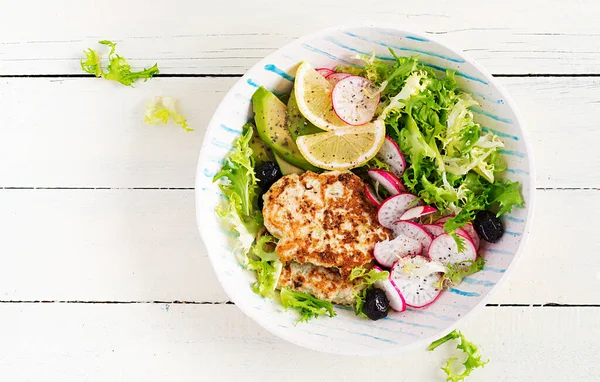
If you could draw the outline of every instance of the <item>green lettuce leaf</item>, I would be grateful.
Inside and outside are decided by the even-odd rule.
[[[253,134],[252,125],[246,124],[242,134],[234,143],[234,148],[227,158],[220,172],[215,175],[213,182],[223,179],[219,185],[224,195],[224,200],[217,208],[216,212],[224,221],[228,222],[239,235],[243,254],[248,253],[263,222],[262,212],[257,208],[258,190],[257,180],[254,170],[254,158],[252,150],[249,145]]]
[[[167,124],[170,117],[171,119],[183,129],[188,132],[194,131],[189,127],[187,121],[176,109],[176,101],[173,97],[158,96],[149,101],[147,105],[144,120],[146,124]]]
[[[98,43],[111,47],[108,57],[109,63],[105,72],[101,67],[99,54],[91,48],[85,51],[85,62],[82,57],[80,64],[83,71],[105,79],[119,82],[124,85],[131,86],[136,81],[140,79],[147,80],[160,72],[156,64],[150,68],[139,71],[131,71],[131,67],[124,58],[115,53],[116,43],[107,40],[103,40]]]
[[[318,299],[311,295],[306,293],[296,291],[292,291],[286,288],[282,288],[280,295],[282,306],[287,309],[291,308],[297,311],[300,316],[297,322],[308,322],[310,319],[319,317],[327,314],[330,318],[336,316],[332,303],[330,302]]]
[[[356,315],[364,318],[368,318],[363,310],[367,292],[373,288],[373,284],[377,281],[383,281],[388,279],[389,275],[389,271],[377,271],[373,269],[368,271],[362,267],[357,267],[352,269],[349,278],[350,281],[358,280],[354,286],[355,305],[354,307]]]
[[[248,264],[247,268],[256,272],[257,281],[252,284],[252,289],[255,293],[265,297],[273,297],[282,269],[282,264],[279,260],[279,255],[274,251],[278,240],[269,234],[263,234],[252,247],[251,255],[249,255],[247,260]]]
[[[447,381],[454,382],[464,381],[464,379],[470,375],[473,370],[480,367],[484,367],[485,364],[489,363],[489,360],[483,361],[476,345],[466,339],[464,335],[460,332],[455,330],[447,335],[435,341],[429,345],[428,350],[432,351],[441,345],[451,340],[460,339],[460,343],[457,345],[457,349],[462,351],[467,355],[467,359],[463,363],[464,367],[464,371],[459,374],[455,373],[452,369],[452,365],[458,358],[450,358],[442,368],[442,370],[447,374]]]
[[[447,264],[446,266],[448,269],[443,275],[436,285],[437,289],[447,289],[461,284],[464,278],[483,270],[486,261],[479,255],[475,261],[468,260],[460,264]]]
[[[519,189],[520,185],[518,182],[507,181],[503,182],[498,181],[493,184],[489,193],[490,204],[496,204],[500,207],[497,213],[498,217],[511,211],[513,206],[521,207],[525,204]]]

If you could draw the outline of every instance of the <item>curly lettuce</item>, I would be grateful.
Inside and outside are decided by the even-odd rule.
[[[219,217],[226,221],[238,235],[243,255],[248,253],[263,223],[263,217],[261,211],[257,208],[258,192],[258,180],[255,175],[253,150],[249,147],[254,131],[252,124],[246,124],[243,129],[243,133],[234,143],[233,150],[226,159],[221,171],[214,176],[213,182],[224,180],[218,184],[224,195],[224,201],[218,206],[216,211]]]
[[[409,191],[417,195],[426,203],[434,206],[444,214],[455,215],[444,224],[445,231],[452,233],[474,218],[477,210],[494,209],[499,216],[510,211],[515,206],[521,207],[524,203],[517,183],[499,180],[497,175],[506,169],[506,164],[502,159],[499,150],[505,145],[498,136],[490,132],[485,133],[479,124],[474,121],[473,113],[470,108],[479,104],[469,95],[460,90],[452,71],[447,71],[444,77],[438,77],[433,70],[419,63],[416,57],[398,57],[392,52],[397,62],[390,67],[372,57],[363,57],[366,67],[353,69],[357,74],[366,76],[381,87],[380,117],[385,122],[388,135],[397,141],[406,158],[408,167],[403,176],[403,182]],[[460,250],[464,246],[459,237],[454,235]]]
[[[247,260],[248,264],[247,268],[256,272],[257,279],[252,285],[252,289],[255,293],[264,297],[273,297],[282,269],[282,264],[279,259],[278,255],[275,251],[275,246],[278,240],[269,234],[265,234],[260,237],[252,247],[251,255],[248,256]]]
[[[316,318],[325,315],[332,317],[337,316],[333,308],[333,304],[330,302],[318,299],[311,295],[306,293],[290,290],[286,288],[282,288],[280,294],[281,303],[284,308],[296,310],[300,316],[297,323],[303,322],[307,322],[313,318]]]
[[[115,53],[116,43],[107,40],[103,40],[98,43],[111,47],[108,57],[109,63],[105,70],[101,69],[100,55],[94,50],[90,48],[84,52],[85,58],[80,60],[80,65],[83,71],[90,74],[110,80],[116,81],[126,86],[132,86],[135,81],[142,79],[147,80],[160,72],[156,64],[150,68],[139,71],[132,71],[126,59]]]
[[[463,363],[464,369],[460,375],[453,370],[453,364],[458,358],[450,358],[445,365],[441,368],[447,375],[447,381],[452,382],[458,382],[462,381],[471,374],[472,371],[477,368],[482,367],[490,361],[483,361],[476,345],[466,339],[464,335],[459,331],[454,330],[447,335],[435,341],[429,345],[428,350],[432,351],[441,345],[449,341],[456,339],[460,339],[460,343],[457,344],[457,349],[461,350],[466,354],[467,358]]]
[[[177,111],[175,98],[163,96],[157,96],[159,97],[154,97],[148,102],[144,118],[145,123],[150,124],[167,124],[170,118],[184,130],[189,133],[194,130],[189,127],[186,118]]]

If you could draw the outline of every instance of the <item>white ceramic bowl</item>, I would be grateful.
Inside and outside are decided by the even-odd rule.
[[[253,67],[233,86],[219,106],[208,128],[201,150],[196,179],[196,204],[199,229],[218,279],[233,302],[245,313],[270,332],[293,343],[315,350],[332,353],[355,355],[395,354],[412,346],[424,346],[453,329],[466,315],[484,304],[490,294],[514,267],[516,261],[522,251],[529,232],[533,208],[534,184],[534,170],[531,150],[523,122],[511,99],[486,70],[464,54],[425,34],[398,27],[355,26],[327,29],[292,42],[268,56]],[[297,63],[308,60],[314,67],[329,67],[356,62],[353,58],[357,53],[370,54],[374,51],[379,58],[390,60],[389,46],[399,55],[419,55],[422,62],[431,67],[443,71],[448,68],[455,70],[457,81],[481,103],[481,107],[474,110],[478,122],[504,139],[506,146],[503,151],[508,164],[507,178],[521,182],[525,208],[515,209],[504,218],[506,233],[499,243],[484,246],[482,251],[487,261],[485,270],[474,275],[457,287],[443,293],[437,301],[425,309],[410,309],[402,313],[390,313],[388,318],[374,322],[358,318],[350,309],[337,308],[338,317],[317,319],[295,326],[296,313],[284,311],[276,301],[261,298],[251,291],[250,286],[255,276],[241,267],[232,252],[236,242],[234,235],[225,229],[214,211],[222,196],[218,187],[212,183],[212,176],[218,171],[234,140],[240,134],[242,125],[252,117],[251,96],[259,85],[277,92],[290,92]]]

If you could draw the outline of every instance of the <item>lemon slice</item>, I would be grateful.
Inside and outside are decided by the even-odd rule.
[[[349,126],[341,120],[336,114],[333,108],[331,97],[333,85],[306,62],[302,62],[299,67],[296,74],[294,86],[294,92],[299,110],[306,119],[319,128],[326,130],[332,130]]]
[[[383,145],[386,132],[384,123],[379,120],[359,126],[350,126],[320,133],[302,136],[297,139],[297,145],[300,151],[307,160],[313,165],[320,168],[330,170],[345,170],[360,166],[375,156]]]

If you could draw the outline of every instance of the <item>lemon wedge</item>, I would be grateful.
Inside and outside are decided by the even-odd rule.
[[[332,130],[349,126],[337,116],[333,108],[331,96],[333,88],[333,85],[314,69],[311,65],[306,62],[302,62],[298,68],[295,79],[294,88],[294,93],[299,110],[305,118],[317,127],[326,130]]]
[[[320,168],[330,170],[345,170],[357,167],[372,159],[378,152],[381,148],[385,140],[386,132],[384,122],[377,120],[360,126],[350,126],[320,133],[302,136],[297,139],[297,145],[300,151],[307,161],[313,165]]]

